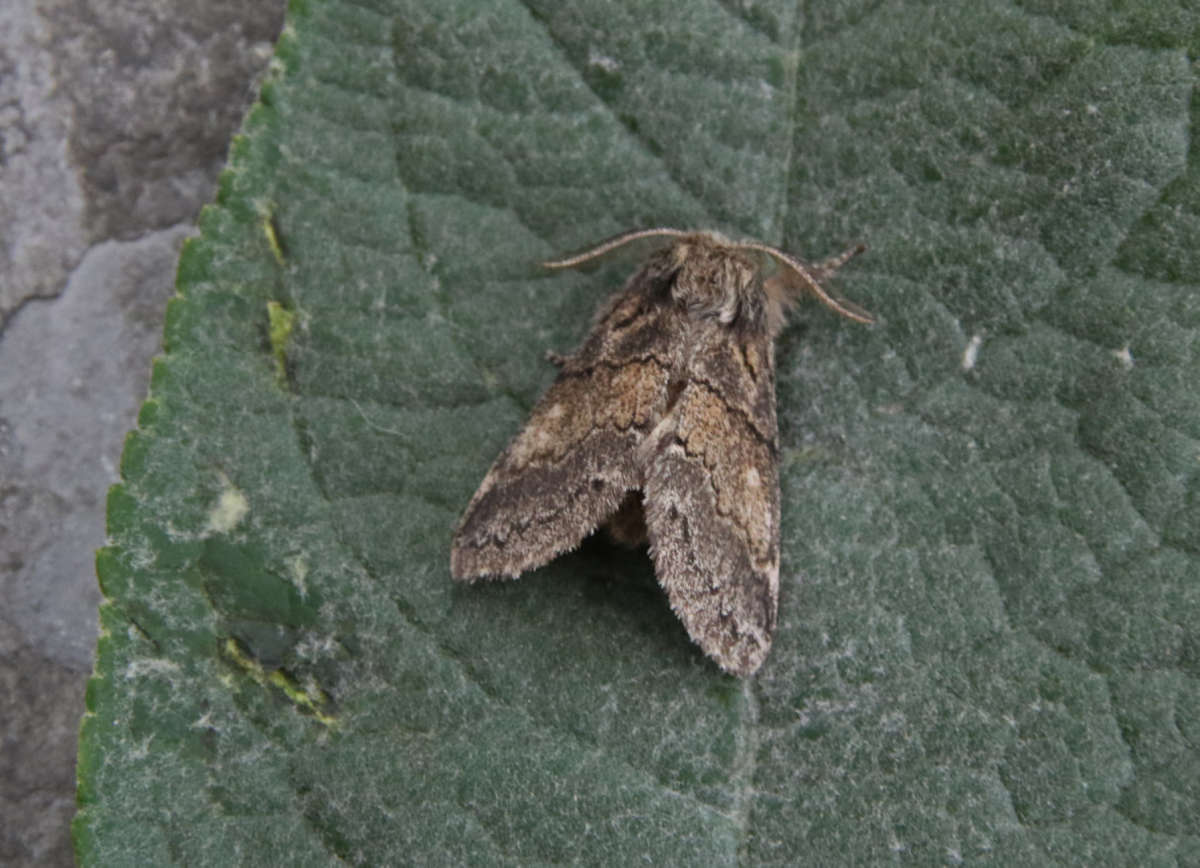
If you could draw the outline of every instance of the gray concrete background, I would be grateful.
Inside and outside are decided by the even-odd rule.
[[[200,207],[211,199],[230,138],[248,107],[283,20],[284,0],[248,4],[240,0],[4,0],[0,5],[0,697],[0,865],[73,865],[69,826],[74,810],[76,736],[94,648],[99,593],[93,568],[93,551],[103,543],[105,493],[115,479],[123,439],[145,394],[151,359],[160,346],[163,311],[173,288],[176,257]]]

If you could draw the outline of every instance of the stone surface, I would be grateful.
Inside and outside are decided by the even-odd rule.
[[[115,480],[123,439],[145,394],[151,358],[160,348],[163,308],[173,289],[177,251],[200,207],[211,198],[229,139],[251,101],[282,21],[284,3],[246,4],[221,0],[197,5],[173,0],[10,0],[0,5],[0,686],[6,698],[0,709],[0,865],[70,865],[76,737],[96,634],[97,589],[92,553],[103,541],[106,488]]]
[[[56,86],[55,63],[46,23],[36,12],[36,0],[8,0],[0,6],[0,329],[11,312],[32,296],[51,296],[58,292],[86,247],[83,191],[69,157],[70,105]]]
[[[14,315],[0,346],[0,554],[0,598],[5,599],[4,616],[25,638],[25,644],[47,660],[81,673],[89,670],[95,641],[95,610],[101,598],[93,571],[93,551],[104,543],[104,503],[107,487],[116,482],[121,446],[147,388],[149,360],[161,344],[161,314],[172,291],[172,274],[186,230],[186,226],[147,235],[135,242],[106,241],[90,248],[63,291],[54,302],[30,303]]]
[[[46,659],[24,644],[23,638],[6,620],[0,620],[0,686],[4,696],[5,711],[0,717],[0,839],[0,865],[73,865],[72,849],[66,827],[74,813],[74,755],[82,702],[83,678],[78,670]]]
[[[128,238],[194,218],[198,206],[211,197],[214,179],[224,162],[229,141],[255,91],[256,75],[265,66],[282,22],[283,2],[246,3],[241,0],[207,0],[201,4],[165,0],[44,0],[38,5],[55,46],[59,80],[71,82],[65,93],[73,109],[68,148],[83,191],[89,239]]]

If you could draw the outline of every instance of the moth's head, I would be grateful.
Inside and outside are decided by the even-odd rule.
[[[581,253],[542,263],[549,268],[575,267],[641,239],[672,238],[672,245],[655,256],[639,274],[655,281],[669,281],[673,298],[695,316],[714,317],[724,324],[764,329],[773,337],[782,328],[785,312],[801,294],[809,293],[842,316],[867,324],[874,320],[870,314],[853,303],[831,295],[821,284],[851,258],[866,249],[861,244],[823,262],[811,266],[777,248],[755,241],[733,242],[714,232],[699,232],[661,227],[624,232]],[[762,268],[766,261],[772,263],[776,272],[764,281]]]
[[[670,266],[674,272],[671,296],[693,316],[714,318],[724,325],[744,324],[753,327],[762,327],[766,314],[761,269],[758,257],[716,235],[697,234],[682,238],[669,249]]]

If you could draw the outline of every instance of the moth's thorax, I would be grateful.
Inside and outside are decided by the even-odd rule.
[[[693,316],[716,319],[726,326],[737,321],[757,326],[763,314],[763,290],[760,264],[737,248],[708,236],[696,236],[682,240],[673,246],[670,252],[671,263],[675,270],[671,296]]]

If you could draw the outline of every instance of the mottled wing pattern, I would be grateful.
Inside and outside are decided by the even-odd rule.
[[[779,501],[773,347],[765,331],[736,331],[710,321],[692,328],[690,375],[677,400],[644,446],[646,523],[657,576],[692,639],[727,671],[744,676],[757,670],[769,651],[777,617],[779,545]]]
[[[451,572],[457,579],[516,576],[572,549],[616,511],[628,490],[641,488],[642,478],[637,461],[638,447],[665,409],[669,371],[672,365],[671,330],[664,321],[679,315],[666,303],[666,279],[650,266],[638,273],[604,311],[579,352],[564,361],[558,379],[536,405],[527,424],[491,468],[468,507],[456,533],[451,552]]]

